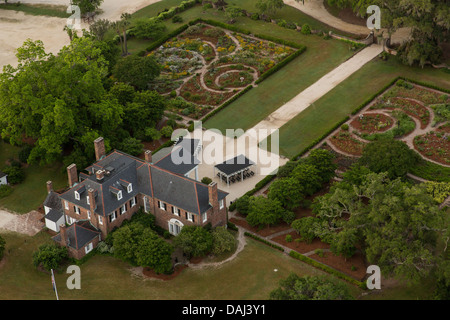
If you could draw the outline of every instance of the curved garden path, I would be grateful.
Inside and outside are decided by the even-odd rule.
[[[223,261],[215,262],[207,263],[209,262],[201,262],[197,264],[195,264],[188,262],[187,265],[189,268],[196,269],[200,269],[208,267],[219,267],[224,264],[230,261],[235,259],[239,253],[243,250],[246,244],[246,241],[244,233],[244,229],[238,226],[238,234],[237,239],[238,243],[237,247],[235,251],[231,256],[224,260]]]
[[[415,127],[413,131],[396,139],[406,143],[410,149],[415,150],[424,160],[446,167],[450,167],[450,166],[434,160],[430,159],[419,152],[414,145],[414,140],[417,136],[421,136],[435,129],[432,125],[435,117],[434,111],[428,106],[421,101],[411,98],[402,98],[417,103],[428,110],[429,114],[429,118],[426,127],[422,128],[421,121],[416,117],[409,115],[409,118],[414,121]],[[369,143],[370,141],[364,139],[352,132],[357,129],[350,124],[360,115],[363,114],[380,113],[390,117],[394,122],[393,126],[388,130],[391,130],[397,121],[388,113],[394,110],[402,110],[401,108],[387,109],[377,109],[371,110],[370,107],[377,103],[377,99],[374,99],[373,101],[357,114],[352,116],[346,123],[350,126],[348,132],[352,135],[350,136],[364,143]],[[340,149],[335,145],[333,143],[332,137],[342,130],[340,126],[322,141],[327,143],[327,145],[335,151],[346,156],[353,157],[359,157],[358,155],[350,154]],[[419,181],[423,180],[423,182],[428,181],[411,175],[411,177]],[[315,148],[319,147],[323,143],[318,143]]]
[[[332,27],[343,31],[349,33],[357,35],[363,35],[367,36],[371,31],[365,26],[351,24],[340,19],[330,14],[325,7],[323,1],[325,0],[305,0],[303,5],[302,1],[298,2],[294,0],[284,0],[284,3],[293,7],[312,17],[317,20]]]

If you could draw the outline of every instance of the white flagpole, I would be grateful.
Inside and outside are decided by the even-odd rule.
[[[56,299],[59,300],[58,294],[57,291],[56,284],[54,276],[53,269],[51,269],[51,273],[52,285],[56,295]]]

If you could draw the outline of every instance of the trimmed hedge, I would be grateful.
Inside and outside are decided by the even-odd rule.
[[[255,84],[259,84],[260,83],[271,75],[278,71],[286,65],[306,51],[306,46],[302,46],[302,48],[298,50],[281,61],[261,75],[255,82]]]
[[[244,232],[244,235],[252,238],[256,240],[272,247],[282,252],[284,252],[284,250],[283,248],[261,238],[255,235],[248,232]]]
[[[346,281],[363,289],[366,289],[366,283],[357,280],[328,266],[312,259],[297,252],[292,250],[289,254],[292,257],[315,267],[340,278]]]
[[[159,47],[167,41],[172,38],[179,35],[181,33],[185,31],[189,26],[189,24],[186,24],[169,33],[161,38],[150,44],[150,46],[146,48],[147,52],[150,52],[154,50]]]

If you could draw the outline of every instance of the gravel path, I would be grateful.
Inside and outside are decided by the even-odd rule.
[[[252,129],[256,130],[261,129],[278,129],[303,111],[320,98],[326,94],[382,52],[383,50],[382,46],[374,44],[362,50],[330,72],[309,87],[304,90],[295,97],[279,108],[262,121],[255,125]]]

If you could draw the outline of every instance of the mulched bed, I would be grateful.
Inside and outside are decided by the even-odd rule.
[[[414,142],[414,146],[417,151],[425,157],[427,158],[446,165],[450,165],[450,126],[448,127],[441,127],[435,131],[429,132],[423,135],[415,137]]]
[[[278,243],[295,251],[303,254],[318,249],[329,249],[330,245],[323,242],[318,239],[314,239],[310,244],[304,241],[295,241],[295,239],[300,239],[300,235],[294,231],[289,233],[288,234],[292,236],[293,241],[288,243],[285,239],[287,234],[283,235],[278,236],[270,239]]]
[[[200,83],[199,76],[194,76],[183,85],[180,91],[181,96],[186,100],[197,104],[206,105],[217,106],[223,103],[227,100],[239,92],[229,92],[217,93],[209,91],[203,88]]]
[[[313,254],[309,256],[311,258],[327,265],[352,277],[360,281],[362,281],[366,277],[367,265],[364,256],[358,252],[350,258],[346,260],[341,256],[337,256],[330,252],[324,252],[322,257],[318,256],[317,254]],[[356,271],[352,271],[352,266],[356,267]]]
[[[394,124],[394,120],[386,115],[379,113],[364,113],[361,118],[358,116],[349,124],[354,128],[361,133],[369,133],[384,132],[391,128]]]
[[[365,145],[364,143],[351,136],[352,135],[348,132],[344,131],[341,130],[329,140],[337,149],[346,153],[357,156],[361,156],[362,154],[363,149]]]
[[[184,269],[188,267],[187,265],[179,265],[175,266],[174,271],[173,273],[168,275],[166,274],[158,274],[151,269],[149,268],[144,268],[143,271],[143,275],[148,278],[152,278],[167,281],[167,280],[171,280],[177,277]]]
[[[346,171],[354,164],[358,161],[356,158],[347,156],[337,152],[328,145],[324,144],[319,148],[326,150],[327,150],[332,153],[335,157],[333,161],[338,167],[338,170],[342,171]]]

